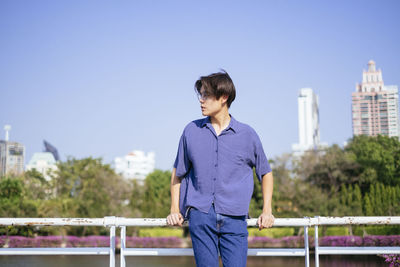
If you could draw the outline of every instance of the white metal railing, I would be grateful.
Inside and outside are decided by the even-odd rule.
[[[110,216],[102,218],[0,218],[0,226],[101,226],[110,228],[110,247],[104,247],[59,248],[0,248],[0,255],[110,255],[110,267],[115,267],[115,253],[116,237],[115,233],[116,227],[121,227],[120,261],[121,267],[126,267],[125,256],[193,256],[193,250],[189,248],[126,248],[126,226],[133,226],[149,227],[160,226],[167,226],[165,218],[126,218]],[[309,256],[308,227],[315,227],[315,266],[319,267],[319,255],[348,254],[346,255],[381,254],[400,254],[400,247],[321,247],[318,243],[318,226],[325,225],[393,225],[400,224],[400,216],[395,217],[326,217],[304,218],[279,218],[275,220],[274,226],[283,227],[304,227],[304,248],[280,248],[260,249],[256,248],[248,249],[248,256],[305,256],[305,265],[308,267],[310,259]],[[249,227],[253,227],[257,226],[257,219],[248,219],[247,223]]]
[[[115,217],[96,218],[0,218],[0,226],[102,226],[110,228],[110,247],[91,247],[69,248],[0,248],[0,255],[109,255],[109,263],[110,267],[115,267],[115,256],[116,234]]]

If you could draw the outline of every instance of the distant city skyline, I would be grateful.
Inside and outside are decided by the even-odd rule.
[[[291,145],[298,140],[297,119],[297,96],[299,88],[313,88],[319,97],[320,139],[331,144],[341,144],[352,137],[351,93],[360,81],[360,72],[372,58],[383,71],[386,84],[400,85],[400,42],[398,12],[400,8],[400,1],[338,1],[332,2],[310,1],[276,1],[244,3],[225,1],[184,2],[180,1],[156,2],[128,2],[86,1],[82,2],[56,1],[6,1],[0,1],[0,127],[11,124],[10,139],[25,145],[25,162],[36,152],[43,151],[42,140],[47,140],[58,149],[61,161],[69,157],[102,157],[105,163],[112,163],[114,158],[133,150],[154,151],[157,155],[156,168],[171,169],[175,158],[179,138],[187,123],[201,117],[200,109],[193,87],[199,76],[225,69],[232,78],[237,90],[237,96],[229,112],[238,120],[249,124],[258,132],[268,158],[291,152]]]

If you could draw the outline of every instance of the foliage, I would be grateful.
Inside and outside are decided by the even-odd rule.
[[[400,216],[400,144],[397,139],[384,136],[373,137],[355,136],[344,148],[334,145],[323,151],[307,152],[301,157],[294,157],[289,154],[284,154],[270,161],[274,174],[273,213],[276,217],[348,216]],[[110,215],[128,217],[166,217],[170,210],[170,187],[171,171],[156,170],[148,175],[143,184],[135,180],[128,181],[117,175],[109,165],[102,163],[102,159],[88,158],[81,159],[69,158],[66,162],[58,162],[58,170],[52,173],[52,178],[48,181],[39,172],[32,170],[18,177],[0,177],[0,217],[102,217]],[[60,234],[59,228],[53,227],[4,227],[0,229],[0,234],[31,236],[38,233],[45,235]],[[263,203],[261,184],[254,174],[254,190],[249,209],[249,216],[256,218],[261,214]],[[366,226],[355,226],[348,229],[360,235],[371,234],[392,234],[399,230],[395,227],[381,226],[380,230]],[[104,228],[64,227],[61,233],[65,235],[72,234],[79,235],[102,234],[107,232]],[[165,234],[164,230],[145,230],[129,228],[137,234],[152,235]],[[254,235],[274,236],[273,231],[264,230]],[[329,228],[323,228],[324,236],[329,232]]]
[[[386,255],[383,255],[384,259],[385,257],[385,262],[390,264],[388,265],[391,267],[393,267],[400,266],[400,255],[396,254],[390,254]]]
[[[66,162],[58,163],[58,169],[53,180],[55,191],[55,198],[60,200],[58,204],[60,205],[59,211],[68,217],[102,217],[112,215],[119,216],[123,216],[124,201],[128,198],[129,188],[129,184],[113,171],[110,166],[106,164],[102,164],[101,159],[86,158],[81,160],[73,159],[68,159]]]
[[[368,236],[364,237],[354,236],[324,236],[319,238],[319,246],[337,246],[342,247],[365,246],[400,246],[400,235],[393,235],[391,236]],[[277,238],[263,237],[249,237],[249,247],[264,248],[270,247],[274,247],[297,248],[304,247],[304,236],[290,236],[286,237]],[[314,247],[313,237],[309,236],[309,243],[310,249]]]
[[[144,190],[143,201],[141,205],[141,211],[144,217],[167,217],[170,211],[170,191],[171,171],[166,171],[156,170],[148,175],[145,181]]]
[[[157,227],[154,227],[150,228],[140,228],[138,232],[138,236],[141,237],[183,237],[183,229],[181,228],[171,228]]]
[[[130,184],[112,170],[110,166],[106,164],[102,164],[101,159],[86,158],[80,160],[71,158],[67,161],[58,163],[58,171],[54,172],[50,181],[45,180],[43,176],[37,171],[27,171],[22,177],[5,177],[0,180],[0,216],[5,217],[102,217],[111,215],[120,216],[125,216],[130,214],[126,204],[127,202],[130,190]],[[44,234],[55,234],[54,230],[47,228],[8,227],[0,229],[0,233],[31,235],[38,231]],[[94,228],[78,227],[62,228],[72,234],[79,234],[104,233],[107,231],[102,228]]]
[[[320,237],[325,236],[345,236],[349,235],[349,228],[346,226],[321,226],[319,227],[318,228],[318,234]],[[315,229],[314,227],[310,227],[309,230],[309,236],[314,236]]]
[[[131,216],[136,217],[143,217],[142,213],[141,208],[144,204],[143,205],[144,186],[140,184],[136,179],[132,180],[131,185],[132,190],[130,194],[129,203],[128,205],[131,213]]]
[[[24,190],[23,179],[19,177],[13,178],[7,177],[0,180],[0,217],[34,217],[37,211],[34,201],[24,196]],[[6,234],[4,233],[19,235],[32,235],[33,233],[32,229],[27,227],[20,227],[16,228],[11,226],[4,228],[0,228],[0,234]]]
[[[360,167],[354,159],[354,154],[347,152],[336,145],[330,147],[328,147],[322,156],[320,152],[307,152],[295,166],[295,171],[301,180],[307,181],[312,185],[316,186],[327,192],[335,193],[338,192],[342,184],[352,184],[360,181]]]
[[[249,236],[262,236],[266,237],[277,238],[294,235],[296,229],[287,227],[283,227],[281,228],[271,228],[260,231],[258,228],[249,228],[248,230]]]
[[[376,137],[370,137],[362,135],[354,137],[344,151],[349,151],[355,155],[355,161],[362,167],[362,173],[369,177],[368,181],[371,183],[375,181],[387,185],[395,186],[400,184],[400,142],[398,138],[394,137],[389,137],[380,135]]]

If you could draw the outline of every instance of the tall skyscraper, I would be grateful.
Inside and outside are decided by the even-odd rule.
[[[362,135],[375,136],[379,134],[391,137],[399,137],[399,126],[398,103],[398,87],[394,85],[386,86],[384,84],[381,70],[376,70],[375,61],[371,60],[368,63],[368,70],[363,72],[362,82],[356,85],[356,92],[352,92],[352,115],[353,135]]]
[[[4,128],[6,132],[5,140],[0,140],[0,176],[4,176],[10,174],[18,175],[24,173],[24,162],[25,148],[22,144],[15,142],[9,142],[9,131],[11,128],[8,124]]]
[[[319,102],[318,97],[311,88],[301,88],[298,98],[298,120],[299,142],[298,144],[293,144],[292,149],[295,155],[302,155],[306,151],[313,150],[317,150],[320,145],[319,116]]]

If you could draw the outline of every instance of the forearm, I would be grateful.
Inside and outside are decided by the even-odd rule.
[[[263,176],[262,183],[263,203],[263,213],[272,213],[272,204],[273,184],[273,176],[271,171]]]
[[[176,168],[173,168],[171,178],[171,188],[170,186],[171,194],[171,213],[178,213],[180,212],[179,207],[179,200],[180,192],[181,180],[180,178],[176,176]]]

